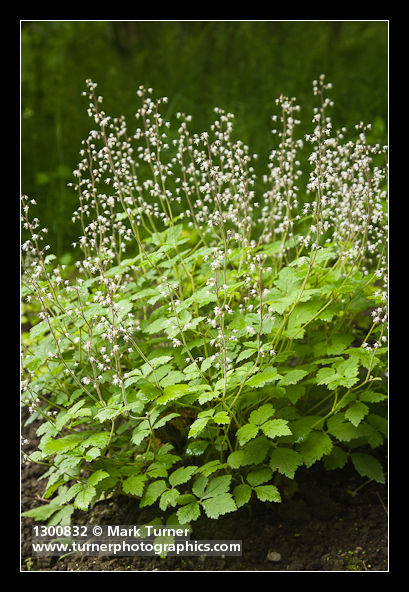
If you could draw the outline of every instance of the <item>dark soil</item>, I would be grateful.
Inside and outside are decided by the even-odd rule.
[[[46,571],[388,571],[388,547],[387,486],[372,482],[362,487],[354,496],[350,493],[365,482],[352,468],[326,472],[319,463],[309,469],[297,471],[297,491],[288,491],[281,504],[255,503],[251,509],[244,508],[215,520],[203,519],[193,523],[192,540],[243,540],[243,557],[170,557],[163,559],[156,557],[68,557],[31,557],[31,530],[35,522],[30,518],[22,518],[22,534],[21,571]],[[139,510],[135,501],[120,495],[109,500],[97,503],[91,512],[74,511],[72,524],[144,524],[152,518]],[[22,469],[21,491],[23,511],[37,507],[46,482],[38,479],[45,470],[41,465],[25,464]],[[31,442],[22,448],[27,452],[34,449],[35,427],[31,425],[22,432]],[[267,560],[269,552],[279,553],[278,561]]]

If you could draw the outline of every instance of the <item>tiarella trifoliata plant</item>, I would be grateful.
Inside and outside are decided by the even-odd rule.
[[[168,99],[154,100],[152,90],[140,87],[136,129],[129,130],[124,118],[110,118],[103,110],[93,82],[87,80],[88,111],[94,126],[81,148],[81,161],[74,173],[79,206],[72,219],[83,229],[74,248],[82,252],[71,269],[63,267],[44,245],[46,231],[28,214],[33,200],[23,195],[22,218],[30,237],[23,245],[22,299],[39,315],[23,347],[22,400],[31,421],[40,421],[38,449],[24,460],[45,465],[44,504],[24,514],[54,524],[69,522],[74,509],[89,510],[97,501],[119,493],[134,497],[140,508],[154,507],[161,522],[188,524],[204,515],[213,519],[258,500],[279,503],[281,486],[300,469],[321,461],[329,471],[351,463],[362,477],[384,482],[383,467],[372,450],[381,446],[387,434],[387,324],[387,242],[386,147],[367,142],[368,125],[358,124],[354,141],[345,139],[345,129],[334,132],[327,111],[333,104],[324,94],[330,87],[322,76],[313,86],[317,101],[309,136],[297,138],[299,108],[294,98],[279,97],[273,117],[276,141],[265,176],[258,177],[248,147],[233,137],[233,115],[217,108],[209,133],[189,133],[190,117],[178,112],[174,128],[162,114]],[[305,147],[310,148],[306,168],[300,164]]]

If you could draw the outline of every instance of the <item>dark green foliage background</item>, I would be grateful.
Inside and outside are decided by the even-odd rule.
[[[77,202],[76,194],[66,186],[79,159],[80,141],[86,137],[92,124],[86,113],[87,102],[81,95],[88,77],[99,83],[98,90],[104,97],[104,110],[111,116],[126,115],[130,132],[136,124],[136,90],[140,84],[153,87],[157,96],[169,96],[167,118],[179,110],[193,115],[192,129],[199,132],[208,129],[213,117],[213,107],[218,106],[235,113],[235,133],[259,155],[260,172],[264,170],[273,141],[270,131],[275,98],[282,93],[296,97],[302,108],[300,133],[308,133],[315,99],[312,94],[312,80],[324,73],[334,86],[331,96],[336,103],[332,114],[335,127],[346,125],[351,129],[358,121],[374,124],[373,140],[386,143],[388,42],[388,24],[384,21],[307,21],[295,22],[273,21],[148,21],[121,22],[105,21],[27,21],[22,23],[21,41],[22,119],[21,156],[22,191],[38,201],[36,214],[49,230],[48,242],[59,255],[71,250],[71,242],[77,239],[79,229],[69,223]]]

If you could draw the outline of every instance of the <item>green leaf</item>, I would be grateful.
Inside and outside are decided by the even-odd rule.
[[[270,480],[272,476],[272,470],[267,467],[263,467],[252,471],[248,474],[246,479],[251,486],[255,487],[264,483]]]
[[[292,433],[288,425],[288,421],[283,419],[272,419],[263,424],[261,428],[265,435],[272,439],[282,436],[291,435]]]
[[[307,468],[319,460],[325,455],[330,453],[332,448],[332,443],[330,437],[326,434],[316,431],[312,431],[304,442],[301,443],[300,450],[304,463]]]
[[[181,484],[185,483],[190,480],[193,474],[196,472],[197,466],[189,466],[187,467],[183,467],[179,468],[172,473],[169,478],[169,483],[174,487]]]
[[[221,475],[223,476],[214,477],[208,484],[202,496],[199,496],[203,499],[219,495],[228,491],[232,477],[232,475]]]
[[[233,491],[233,495],[237,508],[239,508],[246,504],[250,500],[252,492],[251,487],[247,484],[241,484],[237,486]]]
[[[335,362],[331,368],[322,368],[318,370],[315,380],[317,384],[323,384],[327,385],[328,389],[333,390],[339,386],[343,386],[348,388],[352,387],[359,379],[358,376],[358,360],[354,357],[349,357],[348,359],[336,362]]]
[[[94,486],[102,480],[110,476],[107,472],[100,469],[91,474],[91,475],[87,480],[87,485]]]
[[[272,445],[268,439],[264,436],[260,436],[245,444],[243,449],[244,453],[243,461],[242,462],[242,466],[254,465],[261,464],[264,460],[266,456]]]
[[[52,473],[47,483],[47,485],[45,493],[44,493],[42,498],[47,499],[54,493],[57,488],[65,482],[65,480],[58,470],[57,471]],[[48,471],[49,475],[50,471]]]
[[[65,452],[74,448],[80,443],[81,437],[80,433],[79,434],[71,435],[54,440],[48,440],[42,449],[44,453],[48,454]]]
[[[224,469],[226,465],[222,464],[219,460],[213,460],[206,463],[196,471],[199,473],[200,471],[200,473],[206,477],[207,477],[219,470]]]
[[[88,437],[83,443],[83,445],[85,448],[89,446],[100,448],[104,448],[107,444],[109,439],[109,432],[97,432]]]
[[[82,490],[83,486],[79,483],[75,483],[75,484],[71,486],[68,490],[61,495],[60,501],[61,505],[65,504],[72,499],[78,494],[78,492]]]
[[[109,309],[103,307],[98,304],[95,303],[85,308],[84,313],[84,317],[85,317],[87,321],[94,317],[97,317],[107,315],[111,312]],[[112,312],[111,314],[111,319],[112,317]]]
[[[361,476],[366,477],[379,483],[385,483],[385,478],[382,467],[381,463],[375,458],[370,455],[362,453],[351,453],[351,459],[355,468]]]
[[[241,361],[250,357],[254,354],[255,354],[257,350],[255,349],[246,349],[242,351],[236,359],[235,362],[238,363]]]
[[[150,430],[147,420],[143,420],[140,425],[136,427],[132,434],[131,441],[133,444],[138,445],[151,433]]]
[[[277,502],[277,503],[281,502],[281,498],[280,494],[278,490],[275,486],[271,485],[259,485],[261,486],[255,487],[255,491],[258,498],[262,501]]]
[[[219,391],[209,391],[200,395],[198,399],[198,402],[201,406],[205,403],[215,399],[219,397],[220,393]]]
[[[249,419],[250,423],[258,426],[262,424],[275,414],[275,410],[271,404],[266,404],[251,412]]]
[[[315,316],[322,307],[321,299],[317,298],[307,302],[301,302],[296,305],[289,319],[288,326],[288,334],[294,337],[303,337],[303,331],[299,329],[303,325],[310,322]]]
[[[143,329],[144,333],[152,334],[159,333],[169,326],[169,319],[162,317],[160,317],[152,322]]]
[[[141,371],[143,376],[148,376],[152,371],[152,369],[156,369],[173,359],[173,356],[161,356],[154,358],[150,359],[144,364],[142,366],[140,370]],[[130,376],[133,373],[129,373]]]
[[[75,509],[73,505],[66,505],[52,515],[51,519],[47,523],[48,526],[63,525],[71,525],[71,517]]]
[[[345,413],[345,418],[349,420],[356,428],[365,416],[369,413],[369,408],[365,404],[360,401],[357,401],[350,406]]]
[[[231,453],[227,459],[227,463],[231,468],[236,469],[240,467],[244,457],[244,452],[243,450],[239,450]]]
[[[335,384],[334,388],[338,387],[337,380],[337,373],[332,367],[330,368],[324,367],[326,368],[320,368],[317,372],[315,380],[318,385],[331,385],[333,381]]]
[[[383,444],[384,437],[377,429],[368,423],[364,422],[361,422],[357,429],[361,430],[363,436],[367,439],[368,443],[371,447],[371,448],[375,448]]]
[[[156,289],[150,288],[145,288],[147,289],[140,290],[140,291],[133,294],[130,298],[131,301],[142,299],[146,299],[146,297],[151,296],[159,296],[160,298],[160,295]]]
[[[198,519],[200,515],[200,507],[198,502],[192,502],[180,508],[177,512],[177,517],[181,525],[191,522]]]
[[[91,461],[94,460],[100,456],[101,456],[101,449],[96,447],[92,447],[94,448],[90,448],[84,455],[84,459],[87,461]]]
[[[77,413],[80,409],[86,402],[85,398],[81,400],[76,402],[67,412],[71,417],[75,417]]]
[[[388,433],[388,422],[386,418],[378,415],[372,414],[371,414],[367,416],[367,420],[374,428],[378,430],[386,437],[387,437]]]
[[[49,325],[47,320],[44,320],[31,327],[30,332],[30,340],[34,340],[38,337],[49,331]]]
[[[263,387],[266,383],[277,380],[282,377],[278,373],[276,368],[269,368],[260,373],[257,374],[247,381],[247,386],[257,388]]]
[[[185,384],[178,384],[165,387],[163,395],[162,395],[156,400],[157,404],[164,404],[172,400],[174,400],[188,393],[189,391],[189,386]]]
[[[204,494],[208,481],[208,477],[203,475],[196,479],[195,481],[192,488],[193,493],[198,497],[201,498]]]
[[[334,363],[334,368],[336,368],[337,372],[343,376],[347,378],[355,378],[358,372],[359,364],[358,360],[355,357],[351,356],[346,359]]]
[[[172,386],[176,383],[180,383],[189,379],[180,371],[172,370],[166,373],[166,375],[162,378],[158,377],[160,386],[164,388],[168,386]]]
[[[129,477],[123,481],[122,487],[124,492],[127,494],[133,495],[139,497],[141,497],[143,493],[144,487],[147,477],[145,474],[138,474]]]
[[[198,502],[197,501],[196,497],[192,494],[180,494],[178,500],[178,505],[183,506],[190,503],[194,502]]]
[[[164,480],[159,480],[149,484],[144,493],[140,503],[140,508],[151,505],[156,501],[167,488],[166,484]]]
[[[220,411],[213,416],[213,420],[216,424],[220,424],[224,425],[230,423],[230,418],[227,412],[225,411]]]
[[[305,416],[301,418],[291,422],[291,429],[293,436],[291,437],[291,441],[297,444],[303,442],[311,431],[313,426],[319,425],[320,422],[323,418],[319,416]]]
[[[362,392],[359,396],[360,401],[372,403],[377,403],[386,399],[387,399],[387,395],[384,394],[371,391]]]
[[[178,499],[180,496],[179,492],[175,489],[167,489],[161,496],[159,504],[160,510],[165,511],[169,506],[173,507],[176,506]]]
[[[115,417],[116,417],[122,413],[124,409],[122,405],[121,406],[113,407],[106,407],[99,411],[94,417],[94,418],[99,420],[101,424],[102,423]]]
[[[186,450],[186,454],[188,455],[199,456],[203,454],[206,449],[209,445],[209,441],[205,440],[199,440],[188,443]]]
[[[304,370],[300,369],[293,369],[295,370],[291,370],[285,374],[283,378],[278,382],[278,386],[284,386],[293,385],[297,383],[308,374],[308,372]]]
[[[163,417],[154,423],[152,427],[155,429],[158,429],[164,426],[167,422],[176,417],[180,416],[180,414],[176,413],[171,413]]]
[[[288,400],[294,405],[296,405],[296,404],[301,397],[305,394],[306,390],[306,388],[304,384],[297,384],[295,385],[289,385],[285,390],[285,395]]]
[[[373,367],[375,358],[373,358],[373,352],[366,350],[362,348],[349,348],[342,353],[346,354],[350,354],[351,358],[355,360],[356,364],[360,364],[368,369],[372,365]]]
[[[295,472],[299,466],[303,465],[303,461],[300,453],[294,450],[287,448],[278,447],[274,449],[271,453],[270,458],[270,467],[275,470],[293,480]]]
[[[250,440],[257,436],[259,428],[256,425],[248,423],[250,424],[246,424],[237,430],[236,435],[237,439],[238,439],[241,446],[248,442]]]
[[[329,433],[337,438],[341,442],[349,442],[354,439],[361,437],[363,434],[361,427],[356,427],[349,422],[345,421],[345,417],[343,413],[339,413],[327,419],[327,428]]]
[[[60,509],[60,505],[54,505],[50,503],[30,510],[26,511],[21,514],[24,517],[28,517],[33,518],[38,521],[46,521],[49,517]]]
[[[205,512],[208,517],[212,519],[217,519],[221,515],[234,511],[237,509],[236,505],[232,496],[230,493],[222,493],[216,496],[206,499],[202,502]]]
[[[154,462],[147,468],[146,472],[149,476],[150,477],[154,478],[163,477],[168,477],[168,472],[166,467],[164,463],[160,462]]]
[[[90,503],[91,503],[92,499],[96,494],[96,490],[94,486],[87,485],[78,493],[76,497],[74,502],[74,506],[76,509],[87,510]]]
[[[344,467],[348,460],[348,456],[344,450],[337,446],[334,446],[330,454],[325,456],[323,461],[324,465],[327,470],[333,470]]]
[[[132,376],[127,377],[124,383],[125,389],[129,389],[129,387],[136,383],[138,383],[141,379],[141,375],[139,375],[138,376],[137,371],[133,371]]]
[[[302,280],[299,273],[294,269],[290,267],[284,267],[279,273],[278,278],[275,282],[275,284],[281,292],[285,295],[289,295],[297,291],[297,289],[301,286]]]
[[[324,341],[321,341],[314,346],[314,353],[317,357],[325,355],[340,355],[354,340],[354,335],[347,333],[345,334],[337,334],[332,336],[329,344]]]
[[[203,417],[196,419],[191,425],[188,436],[189,438],[194,437],[200,433],[206,426],[210,418],[211,417]]]
[[[203,360],[203,361],[201,365],[201,372],[203,373],[207,371],[214,363],[212,356],[211,356]]]

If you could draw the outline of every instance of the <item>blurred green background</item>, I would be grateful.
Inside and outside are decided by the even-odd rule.
[[[226,21],[24,21],[21,27],[21,101],[22,105],[21,158],[21,190],[39,203],[34,213],[49,230],[48,241],[55,253],[61,255],[71,250],[71,243],[77,239],[80,229],[71,223],[71,213],[77,206],[77,196],[66,184],[73,180],[72,173],[79,159],[80,142],[93,126],[86,113],[87,99],[81,96],[87,77],[98,83],[98,93],[104,96],[104,110],[111,116],[126,115],[130,131],[135,127],[136,91],[140,84],[153,87],[156,97],[169,96],[167,117],[182,110],[193,116],[192,130],[200,132],[208,128],[213,120],[213,107],[218,106],[235,113],[235,134],[259,155],[259,170],[264,172],[269,150],[273,147],[271,116],[275,111],[274,100],[282,93],[296,97],[302,108],[300,134],[310,133],[313,107],[317,100],[312,94],[312,81],[324,72],[333,85],[331,95],[335,103],[332,115],[335,127],[346,125],[352,132],[354,124],[361,121],[374,124],[373,141],[387,143],[388,22],[384,21]]]

